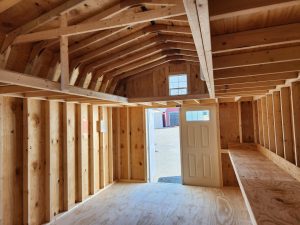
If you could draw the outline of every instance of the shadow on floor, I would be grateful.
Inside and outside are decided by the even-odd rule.
[[[181,176],[171,176],[167,177],[162,177],[158,178],[158,182],[161,183],[176,183],[180,184],[182,183],[181,178]]]

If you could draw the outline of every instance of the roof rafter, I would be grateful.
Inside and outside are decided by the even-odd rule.
[[[226,69],[216,70],[214,73],[215,79],[220,79],[238,77],[249,76],[267,74],[272,74],[286,72],[295,72],[300,70],[300,60],[296,60],[294,61],[282,62],[276,63],[259,65],[240,67]]]
[[[172,6],[162,7],[158,9],[137,13],[134,16],[120,17],[117,16],[110,19],[105,19],[98,22],[92,22],[70,26],[64,28],[60,28],[44,31],[27,34],[21,35],[16,38],[14,43],[16,44],[21,43],[32,42],[50,39],[57,38],[62,35],[69,36],[98,31],[116,28],[131,25],[148,22],[159,19],[167,18],[175,16],[184,15],[185,11],[182,5]]]
[[[159,37],[161,36],[156,36],[144,42],[140,43],[136,45],[131,45],[127,48],[122,51],[118,52],[107,57],[103,57],[95,59],[96,60],[91,63],[86,65],[84,65],[86,71],[91,71],[99,67],[107,66],[112,64],[112,63],[121,60],[122,59],[133,54],[138,54],[145,50],[145,51],[153,47],[153,48],[161,44],[164,48],[168,47],[171,49],[180,49],[184,50],[195,51],[196,50],[194,44],[186,43],[164,42],[161,41],[163,40]]]
[[[166,31],[171,33],[176,32],[186,33],[190,33],[190,29],[188,27],[184,26],[177,26],[157,25],[151,25],[139,30],[139,29],[135,32],[116,41],[110,44],[103,47],[98,48],[86,54],[80,56],[74,59],[74,65],[84,62],[85,62],[93,58],[103,54],[107,51],[111,50],[113,47],[117,47],[121,45],[124,45],[144,36],[145,36],[151,33],[155,33],[161,31]],[[163,38],[161,39],[165,38],[165,40],[172,40],[172,36],[170,35],[164,36],[166,35],[160,37]],[[175,40],[182,40],[184,41],[188,39],[186,38],[184,39],[179,37]],[[193,43],[193,40],[189,39],[188,40],[188,41]]]
[[[46,13],[43,14],[37,18],[19,27],[8,34],[2,46],[1,51],[2,52],[4,52],[8,47],[8,46],[12,44],[18,35],[22,34],[27,33],[43,25],[44,24],[49,22],[57,18],[62,14],[67,12],[71,10],[80,4],[81,4],[87,1],[88,0],[69,0],[64,3]]]
[[[86,71],[91,72],[96,69],[97,69],[98,73],[106,73],[106,72],[114,69],[115,68],[120,67],[138,59],[147,57],[150,55],[166,50],[171,49],[175,50],[176,48],[178,51],[178,53],[190,53],[190,55],[196,55],[192,52],[196,50],[194,49],[195,50],[181,48],[179,44],[175,45],[173,44],[175,43],[155,43],[155,45],[149,45],[151,46],[145,49],[144,48],[131,54],[126,57],[122,56],[121,58],[118,58],[104,65],[100,66],[97,64],[101,63],[103,64],[103,62],[101,61],[92,63],[92,65],[87,66],[87,67]]]
[[[232,78],[222,79],[215,80],[215,85],[223,85],[236,84],[247,83],[264,81],[281,80],[297,78],[298,76],[298,72],[283,72],[285,73],[281,73],[271,74],[273,73],[267,74],[259,75],[240,77],[236,77]]]
[[[241,53],[229,55],[214,57],[213,58],[214,70],[221,69],[225,69],[229,68],[246,66],[253,65],[258,65],[272,63],[288,61],[292,61],[300,58],[300,46],[295,46],[291,47],[286,47],[267,50],[261,50],[253,52],[245,53]]]
[[[3,0],[1,1],[0,2],[0,13],[1,13],[12,7],[22,1],[23,0]]]
[[[266,0],[253,1],[243,0],[233,0],[229,1],[217,0],[211,0],[210,3],[211,4],[210,11],[210,20],[213,21],[242,15],[256,13],[261,11],[265,11],[278,8],[297,5],[300,4],[300,0],[272,0],[274,1]]]
[[[110,90],[110,93],[112,93],[115,87],[120,80],[136,75],[138,75],[142,73],[144,75],[148,73],[146,72],[150,72],[154,69],[160,68],[159,67],[159,66],[168,62],[175,61],[188,61],[196,63],[199,63],[198,58],[199,57],[192,57],[181,55],[171,55],[163,58],[150,63],[143,65],[145,66],[138,67],[136,68],[118,75],[112,78],[108,78],[112,76],[109,76],[105,77],[107,82],[113,83],[111,86],[113,90]]]
[[[107,71],[101,70],[97,70],[93,76],[91,81],[93,84],[91,88],[92,88],[97,84],[98,80],[101,76],[108,75],[108,77],[112,76],[116,76],[121,73],[124,73],[124,70],[129,71],[127,70],[135,69],[144,65],[152,62],[152,60],[159,60],[164,57],[177,55],[175,56],[186,56],[193,57],[196,62],[197,58],[197,55],[192,52],[184,50],[168,48],[168,46],[165,47],[167,48],[162,48],[158,47],[151,55],[153,56],[146,55],[140,56],[135,56],[135,58],[131,59],[127,58],[124,63],[123,65],[115,65],[115,67],[111,66],[106,67]],[[81,79],[81,83],[83,83],[86,78],[86,74],[82,74]],[[160,53],[155,54],[155,52],[162,52]]]
[[[261,47],[272,46],[281,44],[294,43],[300,43],[300,23],[295,23],[293,24],[283,25],[279,26],[264,28],[253,30],[245,31],[234,33],[215,36],[212,37],[212,47],[213,53],[217,53],[234,51],[246,49],[251,49]]]

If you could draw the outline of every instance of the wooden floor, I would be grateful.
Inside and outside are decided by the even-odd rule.
[[[239,189],[234,187],[220,189],[185,186],[178,184],[163,184],[159,183],[135,184],[117,183],[97,195],[93,198],[61,217],[50,223],[54,225],[93,225],[97,224],[106,225],[165,225],[174,224],[183,225],[187,224],[191,225],[195,224],[212,225],[216,224],[225,225],[251,225],[249,216]]]

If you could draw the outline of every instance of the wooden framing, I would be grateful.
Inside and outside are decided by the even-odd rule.
[[[3,45],[2,44],[1,52],[3,52],[7,49],[10,44],[12,44],[17,36],[18,35],[25,33],[27,33],[50,21],[71,10],[75,7],[79,5],[79,4],[84,2],[87,0],[70,0],[65,3],[50,11],[31,21],[16,29],[9,33]],[[9,1],[10,3],[11,4],[17,0],[12,0],[14,1]]]
[[[291,84],[291,91],[292,115],[293,133],[294,143],[296,166],[300,167],[300,130],[299,126],[300,120],[300,106],[299,102],[300,96],[300,82],[298,81]]]
[[[80,25],[74,26],[70,26],[63,28],[56,29],[28,34],[21,35],[17,37],[14,43],[17,44],[37,41],[51,39],[56,38],[59,36],[56,34],[69,36],[73,35],[77,35],[85,33],[98,31],[136,24],[158,19],[162,19],[171,17],[176,16],[184,15],[185,13],[183,7],[177,6],[170,6],[163,8],[141,13],[137,16],[131,17],[130,16],[121,18],[116,17],[112,19],[102,20],[99,24],[99,22],[94,23],[92,22]]]
[[[291,108],[291,103],[290,88],[288,87],[282,87],[280,91],[281,107],[282,121],[283,133],[284,151],[284,155],[285,159],[293,163],[295,163],[295,157],[293,145],[293,134],[292,129]]]
[[[257,99],[257,103],[258,117],[258,122],[259,128],[258,126],[259,132],[259,144],[264,145],[263,129],[262,124],[262,112],[261,103],[261,99],[259,99],[258,101]]]
[[[190,0],[185,0],[184,3],[187,14],[191,28],[197,51],[199,59],[201,66],[201,70],[203,74],[206,81],[207,87],[211,98],[215,98],[214,87],[213,73],[212,62],[212,53],[211,49],[210,30],[209,23],[208,0],[198,0],[194,1]]]
[[[262,115],[263,132],[264,142],[264,146],[267,148],[269,148],[269,139],[268,130],[267,113],[267,109],[266,105],[267,101],[266,102],[266,97],[263,97],[261,101]]]
[[[66,89],[70,82],[69,65],[69,61],[68,42],[68,37],[62,35],[60,38],[60,52],[61,78],[61,88],[62,90]],[[66,27],[67,25],[67,21],[66,14],[61,16],[61,27]]]
[[[75,103],[63,103],[63,137],[64,143],[63,160],[64,170],[63,174],[64,180],[64,210],[68,210],[75,205],[75,193],[76,195],[75,188],[75,178],[74,180],[75,174],[75,137],[76,133],[75,126]]]
[[[259,151],[295,177],[299,177],[300,157],[300,73],[300,0],[233,0],[229,1],[215,0],[115,0],[111,1],[63,0],[48,1],[44,5],[38,0],[33,4],[18,0],[2,0],[0,4],[0,36],[1,42],[0,71],[0,223],[5,225],[18,224],[40,224],[53,221],[60,212],[67,211],[116,181],[137,182],[147,182],[147,163],[145,133],[145,108],[197,106],[208,104],[217,104],[219,109],[220,137],[222,148],[241,148],[247,143],[247,154],[252,154],[257,144]],[[169,96],[168,76],[173,74],[187,74],[188,94],[183,96]],[[224,175],[233,176],[228,158],[222,156]],[[228,177],[224,177],[224,183],[229,183]],[[224,150],[223,155],[229,152]]]
[[[272,94],[268,94],[267,97],[266,101],[267,105],[267,119],[268,127],[269,145],[269,149],[274,152],[276,152],[275,137],[274,119],[273,108],[273,98]]]
[[[283,135],[282,127],[281,104],[280,97],[280,93],[279,91],[275,91],[272,95],[273,95],[273,104],[274,122],[276,147],[276,154],[282,157],[284,157]]]
[[[247,0],[237,1],[231,1],[226,3],[228,4],[223,4],[222,0],[214,0],[211,2],[210,19],[211,21],[229,18],[236,16],[241,16],[247,14],[251,14],[267,10],[279,8],[287,6],[291,6],[299,4],[299,2],[293,0],[287,1],[282,0],[276,1],[271,2],[267,0],[251,2],[249,5]]]
[[[67,92],[62,91],[60,85],[58,83],[43,79],[34,77],[9,71],[1,70],[0,76],[0,80],[3,82],[18,85],[34,88],[42,90],[46,90],[52,92],[69,94],[73,94],[79,96],[87,97],[90,98],[106,100],[126,103],[128,99],[121,97],[108,94],[90,91],[72,86],[68,86],[67,91]]]
[[[260,29],[235,33],[231,34],[222,35],[213,37],[212,39],[213,53],[218,53],[244,49],[251,49],[259,47],[263,47],[281,44],[292,43],[298,42],[300,36],[300,32],[298,32],[300,27],[300,23],[292,24]],[[284,32],[284,36],[279,34],[283,34]]]

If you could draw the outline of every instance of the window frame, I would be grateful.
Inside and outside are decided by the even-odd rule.
[[[184,72],[180,72],[182,73],[178,73],[170,74],[168,76],[168,86],[167,84],[168,89],[167,89],[169,97],[170,96],[184,96],[189,94],[189,77],[188,73]],[[186,76],[186,87],[178,88],[170,88],[170,77],[172,77],[173,76]],[[171,90],[180,90],[182,89],[186,89],[186,93],[184,94],[179,94],[171,95]]]

